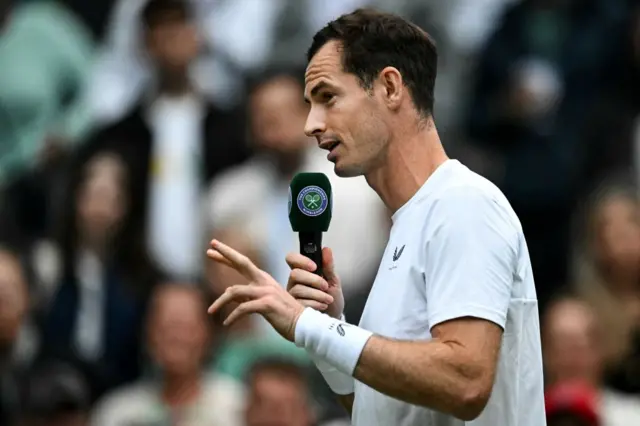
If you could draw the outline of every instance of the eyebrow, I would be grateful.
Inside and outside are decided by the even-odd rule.
[[[327,82],[323,81],[319,83],[311,89],[310,93],[311,97],[315,97],[319,91],[320,91],[326,88],[329,88],[330,86]],[[309,98],[305,96],[304,101],[309,104],[310,103],[310,99]]]

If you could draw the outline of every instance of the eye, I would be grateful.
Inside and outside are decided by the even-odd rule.
[[[323,103],[330,103],[335,99],[335,95],[329,92],[324,92],[321,96]]]

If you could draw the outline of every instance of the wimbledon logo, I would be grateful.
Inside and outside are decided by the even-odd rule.
[[[328,204],[328,198],[324,190],[317,186],[314,185],[303,188],[300,192],[297,198],[297,206],[303,214],[313,217],[321,215],[327,208]]]

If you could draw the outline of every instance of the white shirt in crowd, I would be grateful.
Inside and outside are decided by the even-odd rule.
[[[528,251],[520,222],[503,194],[490,182],[455,160],[449,160],[440,166],[412,198],[393,215],[391,234],[375,281],[361,319],[360,326],[384,337],[408,340],[427,340],[431,338],[430,329],[443,322],[462,317],[475,317],[491,321],[504,329],[504,333],[494,386],[487,406],[476,420],[465,422],[443,413],[412,405],[384,395],[356,380],[353,424],[359,426],[498,426],[542,426],[546,425],[543,392],[543,374],[538,306]]]
[[[241,426],[244,422],[244,414],[246,394],[244,388],[231,379],[211,375],[204,381],[201,395],[193,402],[177,411],[169,409],[162,400],[160,394],[161,384],[150,381],[144,381],[123,387],[108,394],[99,401],[92,415],[89,426],[155,425],[164,424],[168,421],[173,424],[186,424],[192,426]]]
[[[201,223],[197,214],[200,208],[203,185],[202,139],[202,122],[205,114],[203,102],[194,96],[189,95],[179,98],[160,97],[153,103],[148,112],[148,120],[153,137],[149,199],[148,236],[148,247],[155,260],[167,272],[177,277],[185,278],[198,276],[202,264],[201,249],[203,241]]]

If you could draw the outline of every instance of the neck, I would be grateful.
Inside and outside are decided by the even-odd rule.
[[[81,239],[79,246],[85,251],[97,257],[103,261],[108,251],[108,242],[102,240],[97,238],[86,237]]]
[[[161,397],[163,401],[170,406],[179,406],[188,405],[199,397],[201,390],[200,374],[197,371],[192,374],[178,375],[173,375],[167,374],[164,378]]]
[[[171,96],[181,96],[187,94],[191,90],[191,86],[187,70],[167,70],[159,72],[159,89],[160,93]]]
[[[442,146],[434,122],[430,119],[426,126],[421,127],[412,135],[398,135],[390,142],[386,160],[383,165],[365,176],[368,183],[377,193],[390,211],[394,213],[413,197],[416,193],[439,166],[445,162],[448,158]]]

